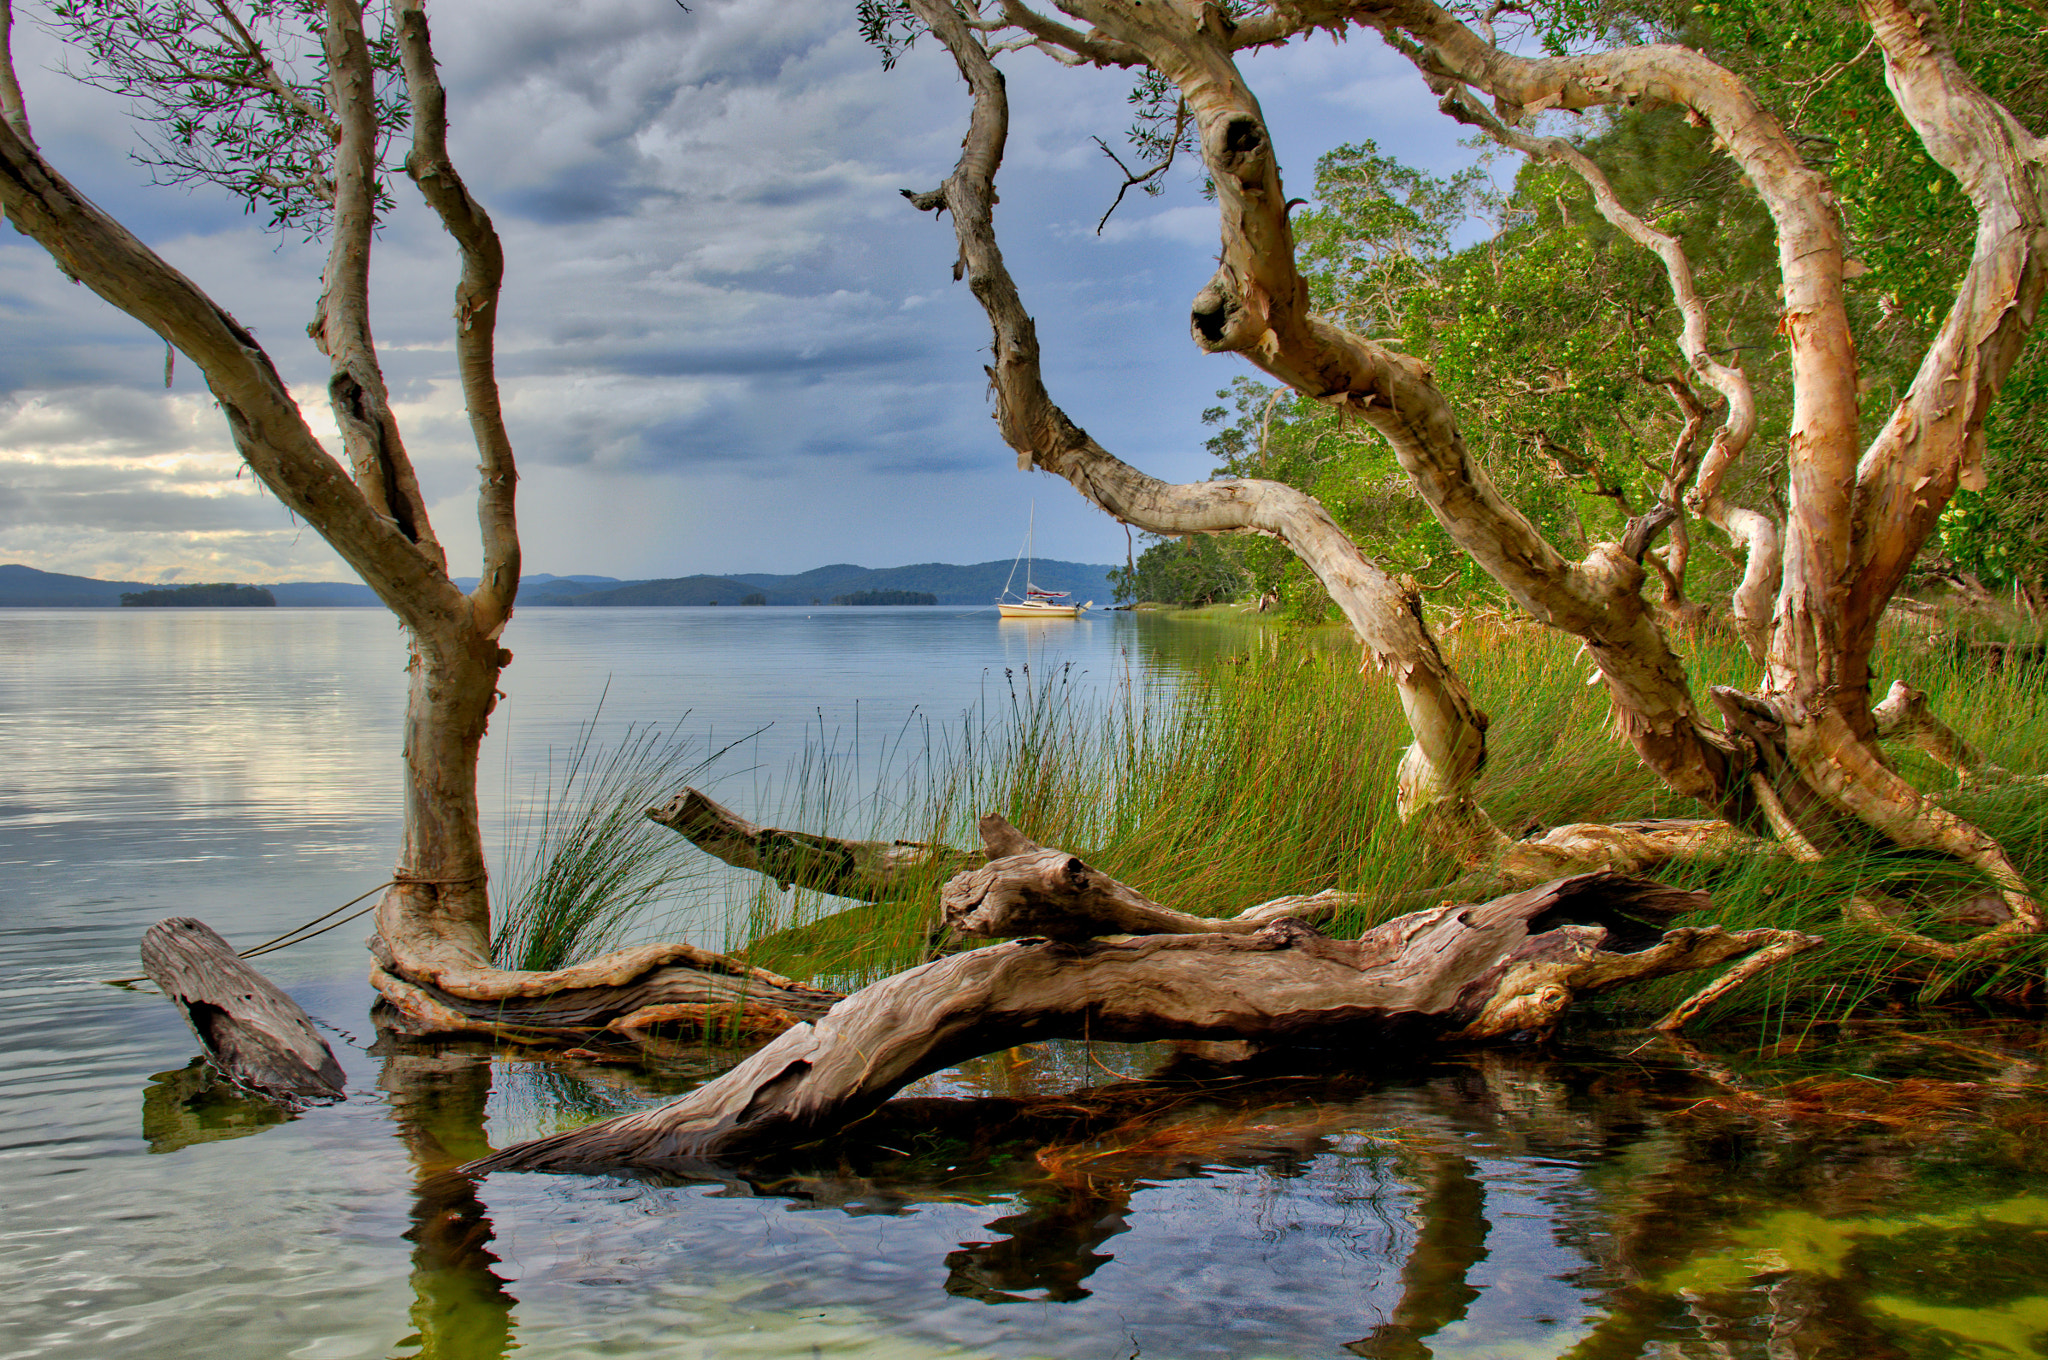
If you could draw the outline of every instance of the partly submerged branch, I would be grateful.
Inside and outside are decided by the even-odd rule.
[[[473,1174],[504,1170],[583,1171],[625,1167],[678,1168],[708,1160],[739,1158],[833,1135],[918,1078],[978,1055],[1047,1038],[1236,1040],[1340,1045],[1365,1053],[1386,1044],[1485,1039],[1552,1026],[1575,998],[1635,982],[1720,965],[1773,948],[1785,954],[1818,945],[1816,938],[1773,930],[1730,932],[1720,927],[1661,929],[1673,915],[1705,906],[1705,895],[1600,873],[1569,878],[1476,906],[1449,904],[1395,919],[1350,942],[1330,939],[1296,920],[1279,919],[1249,934],[1153,935],[1122,942],[1032,939],[977,949],[898,974],[848,997],[817,1022],[792,1029],[720,1078],[668,1105],[509,1148],[464,1168]]]

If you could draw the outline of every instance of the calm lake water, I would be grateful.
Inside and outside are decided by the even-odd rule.
[[[1722,1036],[1711,1059],[1626,1035],[1423,1062],[1380,1053],[1337,1070],[1205,1071],[1148,1047],[1048,1045],[985,1058],[927,1084],[947,1105],[905,1105],[839,1147],[702,1185],[505,1175],[474,1186],[438,1173],[491,1147],[666,1098],[722,1070],[735,1054],[683,1049],[646,1065],[602,1065],[487,1047],[377,1044],[358,925],[265,959],[264,968],[321,1022],[350,1076],[349,1100],[286,1120],[207,1081],[188,1030],[161,998],[100,983],[135,971],[138,937],[158,917],[195,914],[245,946],[314,916],[382,881],[396,843],[404,646],[378,611],[0,611],[0,1354],[8,1357],[767,1356],[1240,1357],[2037,1356],[2048,1341],[2048,1125],[2041,1031],[1987,1023]],[[841,763],[850,788],[876,787],[934,731],[1004,720],[1014,690],[1059,683],[1092,700],[1171,686],[1183,661],[1233,643],[1227,632],[1137,615],[1018,625],[948,610],[525,610],[483,774],[493,835],[603,702],[598,738],[650,723],[728,752],[708,787],[741,811],[772,811],[803,753]],[[1713,1061],[1813,1098],[1757,1112],[1694,1075]],[[681,905],[663,928],[715,936],[719,907]]]

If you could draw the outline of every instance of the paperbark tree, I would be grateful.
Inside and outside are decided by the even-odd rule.
[[[1928,0],[1861,0],[1856,14],[1882,56],[1897,109],[1973,203],[1978,224],[1974,253],[1915,381],[1866,448],[1859,438],[1858,362],[1845,308],[1843,231],[1834,190],[1746,83],[1694,50],[1668,43],[1531,58],[1493,40],[1499,5],[1471,24],[1429,0],[1292,0],[1240,5],[1177,0],[1060,0],[1070,24],[1017,0],[906,0],[863,7],[914,21],[908,28],[868,24],[886,43],[929,30],[953,55],[974,101],[962,157],[942,187],[908,195],[917,207],[952,214],[962,275],[992,322],[997,421],[1022,465],[1059,475],[1116,518],[1158,533],[1251,532],[1281,537],[1321,579],[1380,669],[1395,680],[1416,739],[1402,767],[1400,808],[1439,846],[1470,862],[1519,855],[1475,801],[1488,723],[1430,639],[1414,601],[1298,490],[1249,479],[1170,487],[1122,463],[1072,422],[1043,387],[1035,331],[996,242],[992,213],[1009,112],[996,56],[1030,48],[1066,64],[1132,68],[1175,89],[1212,184],[1221,222],[1220,268],[1193,300],[1190,331],[1203,351],[1238,354],[1278,380],[1378,431],[1452,540],[1539,621],[1580,637],[1612,697],[1619,727],[1665,784],[1721,813],[1735,831],[1777,838],[1801,852],[1868,835],[1953,856],[1985,872],[2003,892],[2012,919],[1971,943],[1979,951],[2048,924],[2028,885],[1996,841],[1905,782],[1880,749],[1870,690],[1878,620],[1956,487],[1981,483],[1984,417],[2034,321],[2048,276],[2048,166],[2043,144],[1959,67]],[[1426,364],[1317,315],[1296,262],[1287,198],[1263,115],[1234,55],[1320,33],[1370,29],[1411,61],[1451,112],[1526,153],[1562,161],[1585,177],[1608,219],[1663,260],[1684,325],[1681,347],[1697,378],[1724,398],[1725,414],[1683,497],[1748,555],[1735,618],[1762,663],[1756,694],[1717,693],[1714,706],[1742,721],[1712,723],[1642,592],[1645,555],[1668,515],[1640,515],[1622,536],[1570,561],[1502,497],[1470,454]],[[1679,244],[1628,212],[1592,163],[1567,142],[1531,136],[1520,126],[1537,113],[1642,103],[1674,104],[1710,130],[1759,196],[1777,231],[1783,335],[1793,388],[1790,511],[1784,526],[1727,502],[1722,486],[1756,427],[1747,377],[1708,353],[1703,308]],[[1682,845],[1615,846],[1599,827],[1579,827],[1566,854],[1639,867]],[[1952,956],[1968,950],[1921,936],[1901,936],[1913,949]]]
[[[14,18],[9,0],[0,0],[0,206],[17,229],[43,246],[63,272],[143,323],[198,366],[225,416],[237,451],[265,486],[332,546],[406,626],[411,652],[404,737],[405,825],[393,882],[378,908],[375,985],[415,1029],[597,1028],[686,1011],[753,1009],[775,1028],[823,1009],[834,997],[683,945],[648,946],[550,973],[504,972],[491,967],[489,896],[476,793],[476,758],[509,653],[499,645],[520,584],[515,458],[501,413],[493,346],[504,257],[487,211],[471,196],[447,151],[445,93],[437,75],[423,0],[393,0],[378,33],[367,33],[359,0],[297,0],[241,7],[229,0],[155,7],[114,0],[63,0],[53,16],[90,63],[86,75],[175,118],[200,108],[157,149],[172,178],[212,181],[272,207],[277,223],[323,226],[331,244],[309,335],[329,361],[328,399],[341,435],[342,459],[322,447],[263,346],[204,292],[76,190],[38,151],[6,41]],[[403,167],[460,251],[452,346],[479,462],[480,584],[466,593],[453,582],[392,409],[371,326],[368,300],[372,239],[385,189],[383,150],[395,123],[411,126]],[[279,23],[317,37],[317,76],[292,71],[265,41]]]

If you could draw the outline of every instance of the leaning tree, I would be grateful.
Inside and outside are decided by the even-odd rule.
[[[974,101],[962,157],[938,189],[906,194],[918,208],[952,215],[962,275],[992,323],[997,422],[1022,465],[1058,475],[1117,519],[1160,534],[1254,533],[1281,539],[1315,574],[1398,693],[1415,738],[1399,770],[1399,810],[1431,843],[1469,865],[1495,864],[1525,882],[1590,865],[1637,868],[1741,836],[1767,837],[1803,858],[1872,839],[1957,858],[1991,877],[2011,917],[1962,947],[1896,929],[1865,901],[1860,910],[1912,950],[1947,956],[1986,951],[2048,925],[2031,889],[1997,840],[1905,781],[1879,742],[1900,737],[1957,766],[1977,759],[1903,682],[1874,704],[1872,658],[1883,614],[1956,489],[1982,486],[1986,416],[2034,321],[2048,274],[2048,149],[1959,64],[1932,0],[1866,0],[1814,21],[1858,25],[1881,56],[1895,109],[1966,196],[1975,215],[1974,245],[1910,385],[1888,411],[1863,412],[1845,284],[1855,271],[1829,170],[1743,78],[1679,42],[1560,45],[1534,56],[1495,24],[1550,11],[1579,18],[1612,6],[1440,5],[1424,0],[1060,0],[1061,18],[1017,0],[866,0],[862,21],[886,56],[929,33],[951,53]],[[1720,815],[1708,823],[1567,827],[1515,843],[1495,826],[1474,795],[1489,723],[1432,639],[1411,591],[1362,552],[1315,499],[1286,484],[1244,478],[1174,486],[1139,472],[1091,439],[1048,395],[1033,324],[999,250],[992,216],[1010,109],[997,57],[1014,51],[1135,72],[1158,120],[1149,139],[1162,158],[1181,142],[1198,149],[1221,219],[1220,267],[1192,299],[1191,337],[1204,352],[1237,354],[1296,392],[1378,432],[1451,540],[1538,621],[1579,637],[1611,696],[1619,729],[1662,782]],[[1302,271],[1272,138],[1236,55],[1321,33],[1342,40],[1355,29],[1372,34],[1410,61],[1449,115],[1518,151],[1576,172],[1609,222],[1660,260],[1678,314],[1689,383],[1720,395],[1706,448],[1673,463],[1665,499],[1576,560],[1566,557],[1493,485],[1423,357],[1400,352],[1318,312]],[[1682,243],[1633,211],[1577,143],[1536,131],[1539,114],[1674,105],[1730,158],[1768,214],[1777,242],[1778,321],[1791,387],[1784,517],[1736,503],[1729,481],[1757,429],[1751,377],[1709,346],[1707,309]],[[1646,554],[1683,507],[1720,529],[1746,561],[1731,613],[1758,666],[1751,690],[1716,689],[1703,704],[1644,592]]]
[[[476,790],[478,750],[510,652],[500,645],[520,584],[513,450],[502,415],[493,351],[504,256],[489,215],[468,191],[447,150],[447,113],[422,0],[365,6],[354,0],[52,0],[48,14],[86,80],[127,96],[158,132],[144,158],[167,181],[215,183],[270,214],[272,224],[327,235],[329,247],[308,334],[330,363],[327,398],[340,433],[341,459],[322,446],[263,346],[203,291],[75,189],[37,148],[7,42],[13,19],[11,0],[0,0],[0,209],[67,274],[140,322],[197,365],[224,414],[237,452],[267,488],[332,546],[404,623],[410,645],[403,836],[392,883],[377,907],[375,986],[412,1027],[436,1031],[622,1026],[765,1006],[778,1016],[814,1014],[835,998],[685,944],[648,945],[552,972],[499,971],[491,961],[489,896]],[[453,353],[479,462],[480,582],[466,593],[453,582],[391,403],[368,311],[372,243],[402,150],[402,167],[458,248],[462,268],[454,290]]]

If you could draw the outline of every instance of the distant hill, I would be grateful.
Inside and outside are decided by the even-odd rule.
[[[898,591],[932,595],[940,605],[986,605],[993,602],[1013,573],[1014,559],[967,565],[928,563],[876,570],[852,564],[833,564],[795,575],[746,573],[723,577],[702,576],[636,583],[622,588],[586,593],[562,602],[578,605],[696,604],[734,603],[747,591],[762,591],[771,605],[820,605],[839,597],[878,592]],[[1106,565],[1039,559],[1032,569],[1033,582],[1042,589],[1070,592],[1077,601],[1093,600],[1106,606],[1113,598]],[[1022,567],[1016,567],[1013,589],[1020,593],[1025,585]]]
[[[681,606],[740,605],[747,597],[760,593],[757,586],[730,578],[698,575],[682,578],[636,582],[605,589],[595,589],[546,601],[550,603],[580,606]],[[520,600],[529,604],[541,602],[528,599],[523,585]],[[793,602],[776,599],[771,595],[768,603],[788,603]]]
[[[836,597],[899,591],[933,596],[940,605],[986,605],[993,602],[1012,572],[1012,560],[966,565],[930,563],[880,569],[837,563],[792,576],[756,573],[635,581],[599,576],[526,575],[521,584],[519,603],[524,606],[679,606],[738,605],[762,595],[770,605],[821,605]],[[123,594],[165,589],[164,583],[101,580],[47,572],[17,564],[0,566],[0,607],[117,608]],[[1107,604],[1114,598],[1105,566],[1042,559],[1034,564],[1032,581],[1042,589],[1071,592],[1076,600]],[[266,586],[280,607],[377,607],[380,601],[367,586],[352,582],[287,582]],[[1012,587],[1021,593],[1024,573],[1019,567]],[[464,590],[475,587],[474,577],[457,581]]]
[[[118,608],[122,593],[151,589],[149,583],[100,581],[91,578],[44,572],[19,564],[0,565],[0,607]]]

